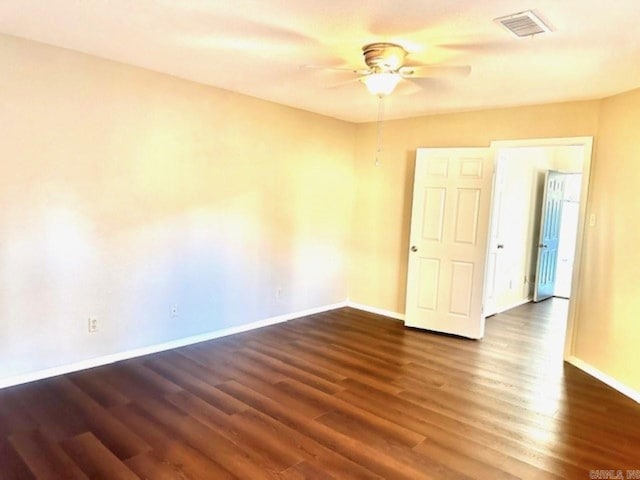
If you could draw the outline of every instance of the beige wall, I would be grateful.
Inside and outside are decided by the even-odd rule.
[[[413,165],[417,146],[486,146],[493,140],[592,135],[597,137],[589,207],[599,217],[596,227],[587,230],[575,355],[639,391],[637,315],[640,309],[637,277],[639,231],[635,217],[640,149],[636,133],[640,118],[640,90],[603,100],[422,117],[385,123],[383,166],[374,168],[375,124],[353,125],[148,71],[0,35],[0,147],[0,385],[2,378],[337,302],[346,299],[391,311],[403,312]],[[100,332],[89,335],[85,326],[90,315],[99,318]],[[173,303],[180,307],[176,319],[169,315]]]
[[[246,323],[346,300],[346,262],[352,205],[354,125],[98,58],[0,35],[0,146],[2,153],[0,168],[0,384],[2,378]],[[97,316],[101,331],[87,334],[87,317]],[[178,304],[178,317],[169,316],[172,304]]]
[[[395,312],[404,312],[406,273],[415,148],[424,147],[487,146],[494,140],[596,135],[598,123],[599,101],[580,102],[431,116],[384,122],[384,152],[380,168],[374,166],[376,127],[374,123],[358,125],[356,140],[356,188],[349,284],[349,296],[352,301]]]
[[[638,218],[640,203],[640,137],[638,133],[640,125],[640,89],[602,100],[599,130],[588,203],[590,213],[596,214],[596,226],[586,228],[583,256],[583,266],[577,329],[574,340],[574,355],[640,393],[640,225]]]

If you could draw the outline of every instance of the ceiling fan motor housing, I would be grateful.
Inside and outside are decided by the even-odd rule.
[[[363,52],[365,62],[370,68],[376,72],[391,72],[396,71],[403,66],[407,52],[402,46],[391,43],[381,42],[364,45]]]

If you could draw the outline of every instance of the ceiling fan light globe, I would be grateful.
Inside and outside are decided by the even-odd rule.
[[[374,73],[365,77],[361,80],[364,82],[369,92],[374,95],[379,96],[383,96],[391,94],[397,85],[401,78],[397,73]]]

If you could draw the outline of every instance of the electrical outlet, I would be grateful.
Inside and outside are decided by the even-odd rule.
[[[596,225],[596,215],[592,213],[589,218],[589,226],[591,227],[595,227]]]
[[[98,331],[98,319],[95,317],[89,317],[88,320],[88,332],[90,333],[94,333]]]
[[[171,307],[170,311],[170,315],[173,319],[174,318],[178,316],[178,306],[177,304],[173,304]]]
[[[276,299],[280,299],[282,295],[282,288],[280,287],[279,286],[276,290]]]

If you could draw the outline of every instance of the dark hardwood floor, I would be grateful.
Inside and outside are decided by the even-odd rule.
[[[529,304],[488,319],[485,340],[472,341],[406,329],[397,321],[347,308],[204,343],[0,391],[0,479],[154,479],[380,479],[589,479],[589,469],[640,469],[640,406],[571,366],[562,364],[562,345],[567,301],[553,300],[536,305]]]

